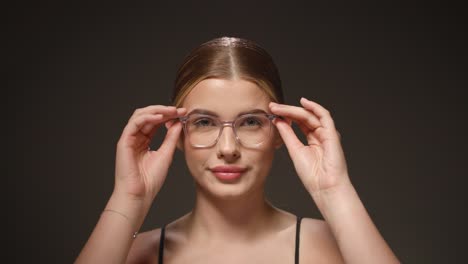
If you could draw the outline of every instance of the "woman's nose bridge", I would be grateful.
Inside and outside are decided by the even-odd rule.
[[[236,135],[234,131],[234,125],[232,121],[230,122],[223,122],[221,128],[220,137],[219,141],[224,141],[227,140],[229,144],[231,141],[235,144],[233,145],[237,144],[237,140]],[[226,131],[227,126],[228,127],[231,127],[231,129],[227,129],[229,131]],[[219,145],[222,142],[218,142]],[[231,145],[230,143],[229,145]],[[224,137],[224,140],[223,139]]]

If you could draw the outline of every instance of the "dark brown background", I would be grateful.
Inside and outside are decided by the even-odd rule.
[[[376,6],[335,3],[328,7],[311,3],[261,4],[257,1],[185,4],[175,0],[175,4],[155,3],[150,6],[87,5],[65,6],[41,2],[34,6],[23,3],[8,9],[7,63],[6,68],[8,91],[4,112],[8,117],[4,122],[7,163],[3,186],[7,235],[3,237],[12,248],[8,251],[17,262],[72,263],[91,232],[112,190],[115,146],[121,131],[134,109],[151,104],[167,104],[176,70],[184,56],[197,45],[212,38],[226,35],[249,38],[256,41],[270,52],[280,69],[287,103],[297,105],[301,96],[317,101],[330,110],[342,136],[351,178],[372,218],[394,251],[404,263],[456,263],[463,244],[466,171],[466,97],[461,93],[466,86],[466,19],[459,6],[447,2],[444,6],[415,4]],[[173,220],[190,210],[193,199],[193,186],[181,153],[176,153],[168,178],[142,229],[147,230]],[[278,153],[267,186],[268,195],[275,205],[293,213],[309,217],[322,217],[296,175],[284,147]],[[155,147],[161,139],[161,132],[154,142]]]

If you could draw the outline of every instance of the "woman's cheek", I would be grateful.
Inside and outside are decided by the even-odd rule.
[[[200,177],[207,168],[208,166],[209,155],[207,155],[206,150],[201,149],[197,150],[189,149],[191,147],[187,148],[186,147],[185,157],[187,164],[188,167],[193,176]]]

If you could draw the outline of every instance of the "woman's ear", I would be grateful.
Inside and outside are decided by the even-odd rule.
[[[183,142],[184,138],[184,131],[182,130],[176,144],[176,148],[182,151],[183,153],[184,149],[183,145],[184,146]],[[173,121],[169,121],[165,123],[165,126],[167,130],[173,125]]]
[[[274,139],[274,144],[273,142],[275,149],[279,149],[284,143],[284,142],[281,136],[277,130],[275,128]]]
[[[179,139],[177,139],[177,143],[176,145],[177,149],[178,149],[183,152],[184,152],[184,131],[182,130],[180,134]]]
[[[183,135],[181,135],[178,140],[176,144],[177,149],[178,149],[183,152],[184,152],[184,146]]]
[[[281,137],[278,137],[277,141],[275,141],[275,149],[277,149],[281,148],[281,147],[284,143]]]
[[[275,125],[274,130],[274,135],[273,142],[275,149],[279,149],[284,143],[284,142],[278,130]],[[281,118],[290,126],[292,126],[292,120],[288,118]]]

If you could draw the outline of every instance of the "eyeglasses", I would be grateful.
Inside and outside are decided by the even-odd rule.
[[[272,120],[280,117],[276,115],[264,113],[258,113],[246,114],[239,116],[234,121],[222,121],[215,117],[209,115],[194,113],[187,116],[181,117],[179,119],[183,125],[184,132],[191,145],[196,148],[206,148],[214,146],[218,141],[222,133],[223,128],[228,126],[232,127],[237,142],[238,142],[245,147],[253,148],[259,146],[270,138],[272,129]]]

